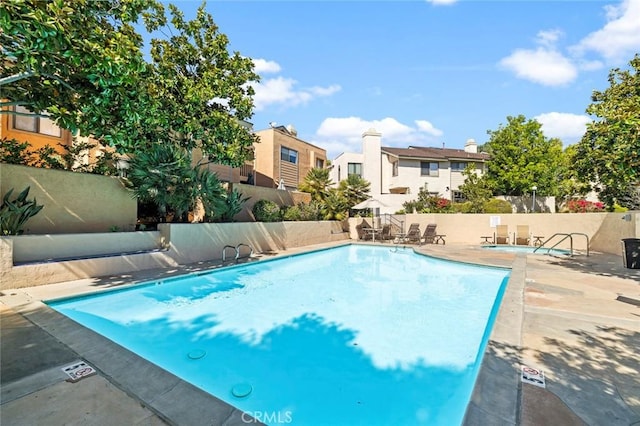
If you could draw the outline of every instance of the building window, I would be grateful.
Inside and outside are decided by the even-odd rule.
[[[286,161],[295,164],[297,164],[298,152],[294,150],[285,147],[281,147],[281,159],[282,161]]]
[[[464,162],[451,162],[451,170],[454,171],[462,172],[463,171],[466,169],[468,163]]]
[[[17,130],[26,131],[56,137],[61,137],[62,135],[60,127],[56,126],[51,119],[34,115],[24,116],[26,115],[14,115],[13,120],[13,128]],[[26,108],[21,106],[16,106],[15,111],[19,113],[27,114],[31,114],[33,113]]]
[[[394,161],[392,164],[392,176],[394,177],[398,176],[399,161]]]
[[[362,176],[362,164],[360,163],[348,163],[348,175],[354,175]]]
[[[454,191],[456,190],[452,191],[452,201],[457,203],[461,203],[466,201],[466,199],[461,191]]]
[[[421,175],[424,176],[430,176],[435,177],[439,176],[439,164],[436,162],[422,162],[420,163],[421,167]]]
[[[322,159],[316,159],[315,166],[317,168],[324,168],[324,160]]]

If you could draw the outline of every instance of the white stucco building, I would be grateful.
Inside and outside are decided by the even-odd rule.
[[[463,170],[471,163],[479,175],[485,172],[485,165],[489,158],[489,154],[477,152],[477,144],[472,138],[467,141],[464,149],[453,149],[411,146],[404,148],[382,147],[382,134],[373,129],[369,129],[362,135],[362,153],[342,153],[332,161],[330,178],[335,183],[345,180],[349,174],[358,174],[371,183],[371,196],[388,206],[381,209],[380,213],[393,213],[401,209],[404,202],[416,199],[420,189],[427,185],[427,190],[433,194],[454,201],[459,201],[461,196],[458,188],[464,181]]]

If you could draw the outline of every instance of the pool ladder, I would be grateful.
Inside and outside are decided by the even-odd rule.
[[[227,250],[230,249],[234,250],[234,260],[237,262],[240,258],[240,248],[244,246],[245,247],[249,248],[249,253],[247,257],[246,255],[247,258],[252,256],[254,252],[252,247],[247,244],[241,243],[236,246],[226,245],[225,245],[222,252],[222,262],[226,261]]]
[[[567,239],[569,239],[570,243],[570,255],[573,256],[573,236],[584,236],[586,239],[586,256],[589,256],[589,238],[587,234],[581,233],[556,233],[546,240],[532,252],[535,253],[541,249],[547,249],[547,254],[561,243]],[[556,237],[563,237],[553,245],[549,247],[544,246]]]

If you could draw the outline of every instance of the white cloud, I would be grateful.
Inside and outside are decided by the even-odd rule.
[[[554,47],[556,43],[563,34],[562,30],[555,29],[551,30],[543,30],[538,32],[536,39],[537,43],[550,48]]]
[[[419,130],[433,136],[437,137],[442,136],[443,132],[440,130],[434,127],[432,123],[428,121],[424,120],[416,120],[415,122]]]
[[[434,137],[440,136],[444,133],[425,120],[415,120],[415,127],[404,124],[392,117],[388,117],[378,120],[367,120],[354,116],[339,118],[331,117],[324,120],[318,128],[314,142],[319,144],[327,150],[330,159],[342,152],[361,152],[361,146],[362,134],[371,127],[382,134],[382,145],[389,146],[407,147],[411,144],[430,144],[435,142]]]
[[[297,81],[292,78],[279,77],[275,77],[253,85],[255,91],[254,100],[255,110],[258,111],[265,109],[268,105],[281,104],[287,107],[295,106],[307,103],[315,97],[323,97],[331,95],[342,89],[339,85],[333,85],[326,87],[321,87],[317,86],[306,89],[296,89]]]
[[[274,61],[270,61],[260,58],[256,58],[258,59],[253,59],[254,67],[254,72],[260,75],[268,73],[277,73],[281,71],[280,65]]]
[[[545,47],[540,47],[534,50],[520,49],[515,51],[509,56],[500,60],[500,65],[510,70],[515,73],[517,77],[547,86],[558,86],[567,84],[573,81],[577,76],[577,68],[571,61],[555,50]]]
[[[335,85],[335,84],[325,88],[316,86],[309,89],[309,93],[310,92],[315,95],[320,96],[329,96],[341,90],[341,89],[340,85]]]
[[[555,138],[559,138],[566,144],[574,143],[581,139],[586,130],[586,125],[593,120],[587,116],[568,113],[552,112],[544,113],[534,117],[542,125],[542,129],[546,137]]]
[[[625,0],[617,6],[606,6],[607,22],[603,28],[593,32],[580,41],[580,43],[571,49],[580,55],[586,51],[595,51],[611,62],[627,61],[631,59],[634,53],[640,51],[640,0]]]

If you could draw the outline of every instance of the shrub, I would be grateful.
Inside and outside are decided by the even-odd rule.
[[[582,199],[577,200],[572,200],[568,201],[566,207],[566,211],[574,213],[578,212],[582,213],[589,212],[599,212],[604,211],[604,204],[600,202],[593,202]]]
[[[13,192],[13,188],[8,191],[3,198],[0,208],[0,235],[19,235],[23,233],[23,226],[29,219],[39,213],[43,209],[43,205],[38,206],[35,198],[32,200],[26,200],[31,187],[26,187],[12,202],[9,198]]]
[[[507,200],[493,199],[489,200],[484,203],[484,213],[511,213],[513,212],[511,204]]]
[[[255,203],[252,209],[252,212],[256,221],[265,222],[275,222],[281,220],[281,213],[280,208],[275,202],[265,199],[261,199]]]
[[[451,211],[455,213],[470,213],[472,209],[472,203],[467,201],[468,202],[458,203],[453,203],[451,206]]]

